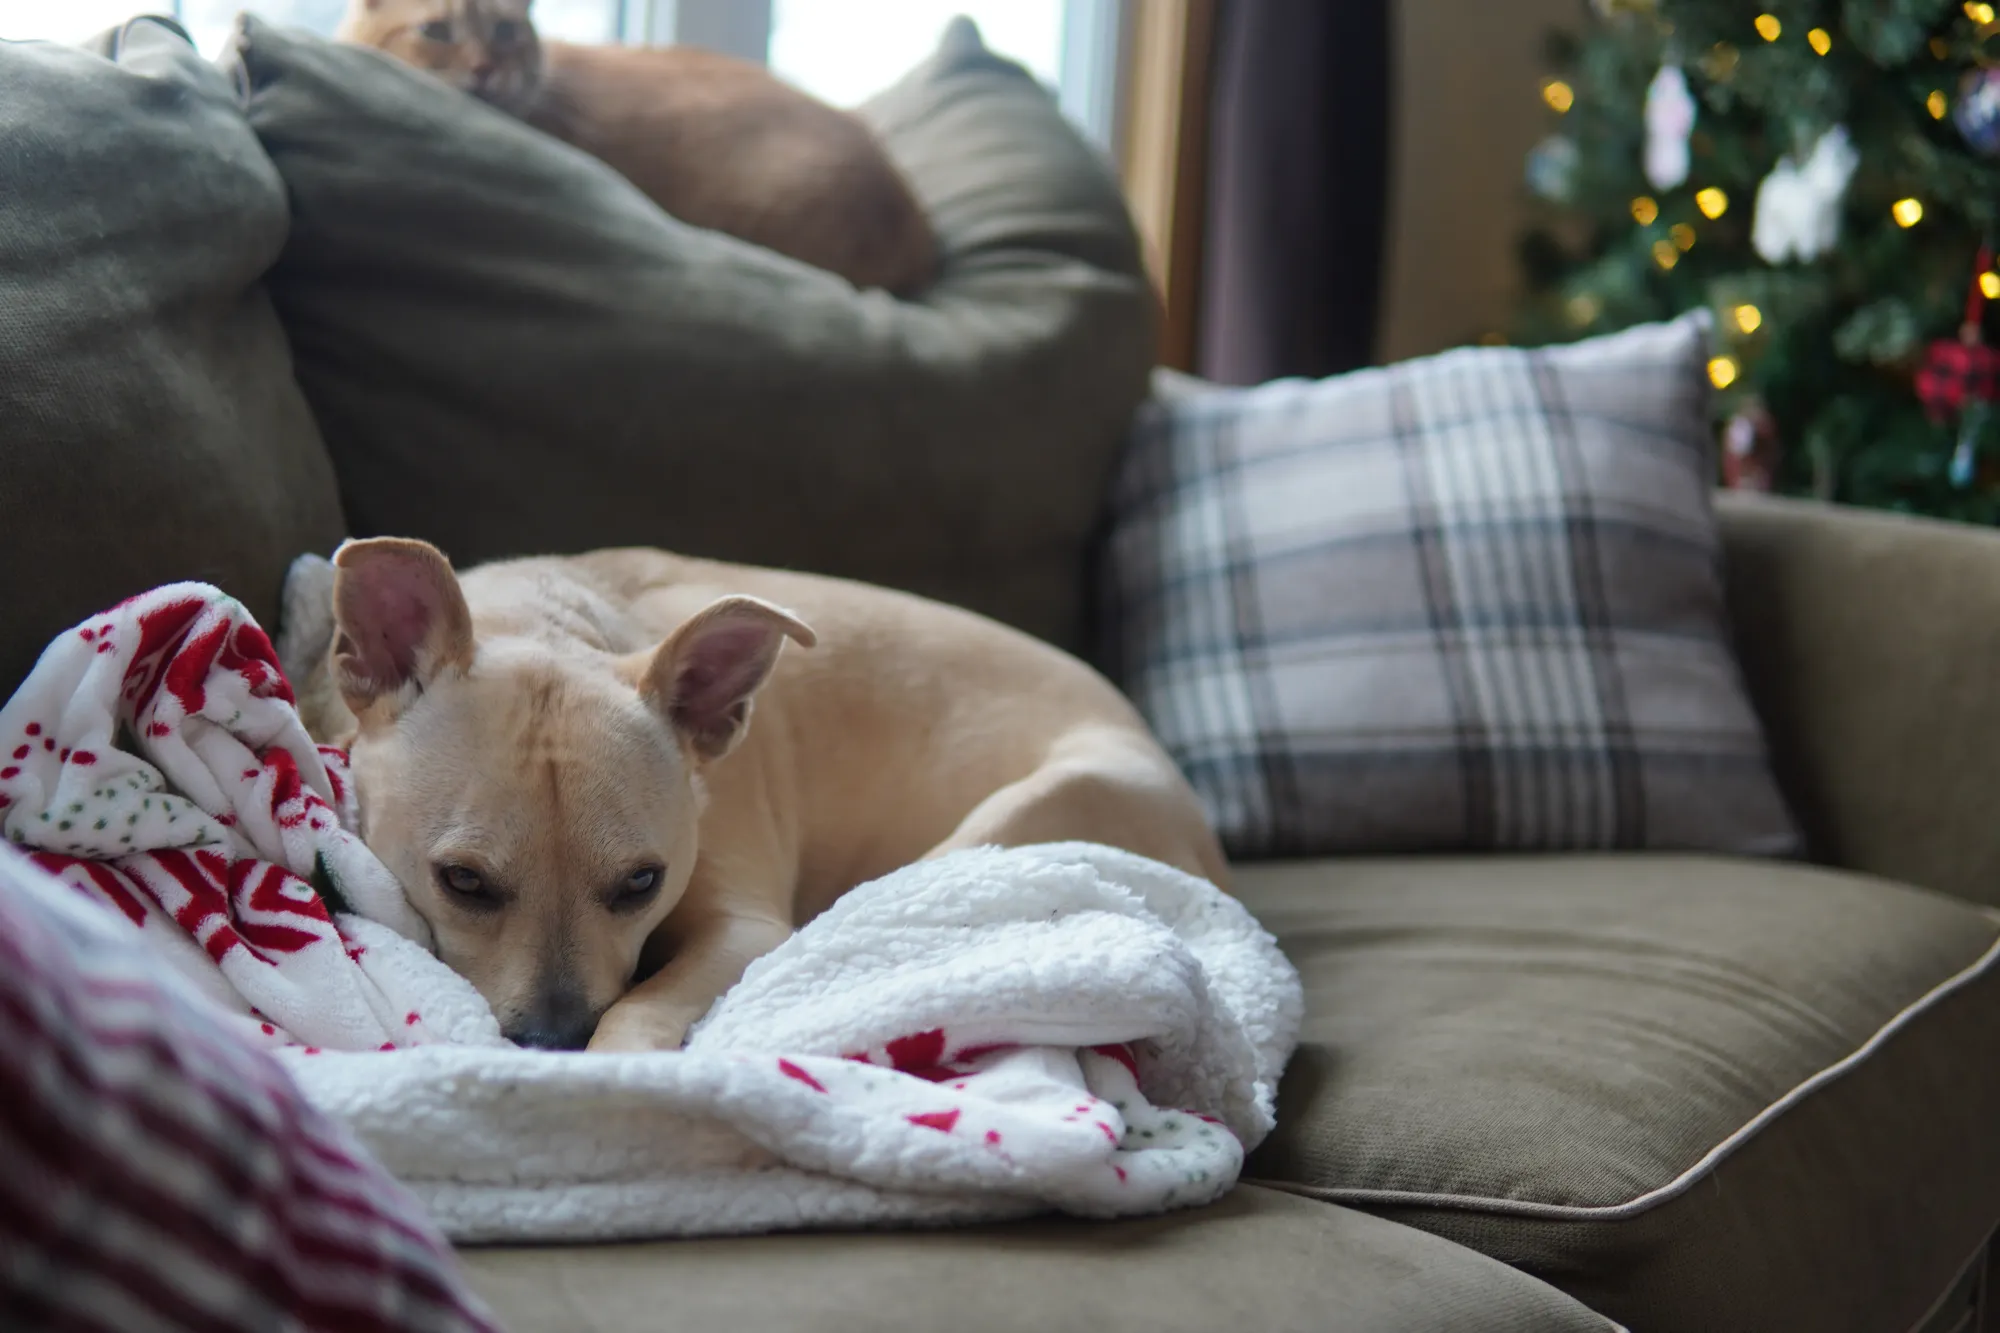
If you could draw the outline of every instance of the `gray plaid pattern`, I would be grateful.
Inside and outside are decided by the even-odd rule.
[[[1290,381],[1148,405],[1115,486],[1106,582],[1113,668],[1199,792],[1233,856],[1465,850],[1686,849],[1784,855],[1799,845],[1727,640],[1707,420],[1707,323],[1698,315],[1560,349],[1473,349],[1315,383]]]

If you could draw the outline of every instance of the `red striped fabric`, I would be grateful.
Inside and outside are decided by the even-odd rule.
[[[462,1279],[452,1252],[414,1201],[337,1125],[304,1101],[279,1063],[220,1024],[206,1001],[161,966],[116,915],[0,846],[0,1328],[112,1333],[299,1329],[394,1333],[468,1333],[497,1327]]]

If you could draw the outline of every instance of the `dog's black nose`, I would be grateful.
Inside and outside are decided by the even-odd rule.
[[[504,1029],[506,1038],[523,1047],[552,1050],[578,1050],[586,1046],[595,1029],[598,1015],[577,991],[562,989],[540,994],[530,1008]]]

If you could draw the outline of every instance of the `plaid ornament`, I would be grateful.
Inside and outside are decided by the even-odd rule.
[[[1964,317],[1956,339],[1941,339],[1933,342],[1915,379],[1915,390],[1932,421],[1942,424],[1957,420],[1969,407],[1989,403],[2000,396],[2000,352],[1984,343],[1983,328],[1986,300],[1978,278],[1993,268],[1994,256],[1991,246],[1982,245],[1975,260],[1975,277],[1969,288]]]

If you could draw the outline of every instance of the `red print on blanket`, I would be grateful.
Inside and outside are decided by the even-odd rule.
[[[178,584],[130,599],[56,639],[0,715],[0,796],[0,825],[38,864],[162,942],[176,962],[208,986],[236,992],[262,1037],[360,1051],[434,1039],[418,1010],[381,989],[405,984],[392,962],[384,972],[356,941],[346,938],[307,876],[324,870],[352,908],[420,941],[423,929],[394,880],[347,826],[346,756],[307,735],[270,640],[239,603],[204,584]]]

